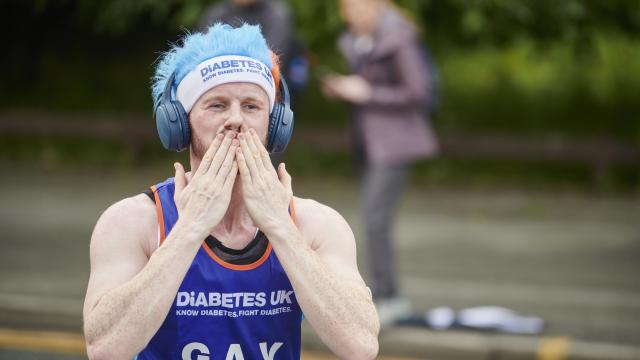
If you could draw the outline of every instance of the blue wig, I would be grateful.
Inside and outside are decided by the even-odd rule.
[[[217,23],[209,27],[205,33],[186,34],[182,40],[182,46],[177,44],[172,46],[170,50],[162,54],[158,61],[152,81],[152,95],[155,106],[164,90],[167,81],[175,70],[175,84],[179,84],[186,75],[200,63],[213,57],[225,55],[238,55],[250,57],[260,61],[271,68],[273,67],[271,52],[258,26],[243,24],[239,29],[223,23]]]

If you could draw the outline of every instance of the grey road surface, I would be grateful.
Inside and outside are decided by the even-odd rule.
[[[528,191],[468,188],[435,188],[413,184],[404,197],[396,226],[398,266],[401,288],[419,312],[442,305],[458,308],[482,305],[501,305],[523,313],[542,317],[547,323],[546,336],[568,336],[578,340],[640,345],[640,197],[632,195],[593,195],[562,191]],[[33,170],[3,171],[0,183],[0,327],[51,328],[78,331],[81,326],[81,308],[89,270],[88,256],[90,233],[99,215],[108,205],[123,197],[137,194],[146,187],[172,174],[146,168],[137,172]],[[356,183],[337,179],[296,179],[294,173],[294,191],[298,196],[314,198],[336,208],[351,223],[359,245],[359,261],[363,274],[367,278],[366,254],[358,209],[358,189]]]

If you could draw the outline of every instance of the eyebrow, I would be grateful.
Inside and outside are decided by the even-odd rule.
[[[262,104],[264,103],[264,101],[257,97],[256,97],[249,95],[241,99],[244,101],[251,101],[256,102]]]
[[[203,97],[202,101],[204,102],[217,101],[215,100],[221,101],[228,100],[230,96],[221,94],[214,94]],[[247,96],[242,96],[241,101],[249,101],[256,102],[260,104],[264,104],[264,101],[259,98],[252,95],[245,95]]]

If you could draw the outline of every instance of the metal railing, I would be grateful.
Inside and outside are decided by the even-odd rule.
[[[640,148],[635,144],[625,144],[607,137],[599,137],[572,139],[553,137],[540,139],[515,136],[480,134],[445,134],[439,137],[443,154],[448,157],[467,159],[486,159],[585,165],[590,168],[594,188],[601,189],[605,186],[608,174],[612,167],[618,165],[640,166]],[[144,143],[156,138],[153,120],[133,115],[110,115],[23,113],[0,113],[0,133],[7,135],[58,137],[79,137],[121,141],[131,153],[133,159],[140,159]],[[338,129],[316,129],[298,126],[294,143],[328,151],[348,151],[349,140],[345,131]]]

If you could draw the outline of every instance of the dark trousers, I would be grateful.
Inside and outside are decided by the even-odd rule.
[[[362,193],[362,213],[369,254],[369,262],[373,281],[371,285],[374,299],[387,298],[397,295],[395,255],[392,239],[393,222],[396,208],[406,182],[409,164],[394,165],[364,164],[362,171],[363,180]]]

